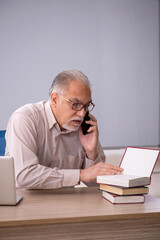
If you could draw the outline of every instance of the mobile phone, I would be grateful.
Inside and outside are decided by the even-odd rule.
[[[90,119],[89,115],[88,117],[89,112],[87,112],[85,116],[81,125],[83,134],[84,135],[88,134],[87,133],[88,128],[89,129],[91,125],[86,123],[85,121],[91,120]]]

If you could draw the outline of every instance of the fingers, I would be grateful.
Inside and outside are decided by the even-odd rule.
[[[107,170],[104,169],[102,170],[100,170],[98,175],[96,176],[101,175],[116,175],[121,174],[121,171],[110,169],[105,169]]]
[[[88,130],[87,132],[89,133],[98,131],[97,126],[91,126]]]
[[[124,170],[123,169],[119,167],[109,163],[104,163],[108,169],[109,168],[110,168],[114,170],[120,171]]]
[[[91,125],[92,126],[88,129],[88,133],[93,132],[99,131],[98,130],[97,121],[95,117],[93,115],[89,114],[89,116],[91,119],[87,121],[86,122],[86,123]]]
[[[119,167],[112,164],[106,163],[99,163],[98,165],[97,163],[99,170],[99,175],[111,175],[120,174],[123,170],[123,169]]]
[[[97,124],[97,120],[93,115],[89,114],[90,120],[87,120],[86,123],[88,123],[94,126],[98,125]]]
[[[97,120],[93,115],[89,113],[89,118],[90,116],[91,120],[97,122]]]
[[[102,175],[114,175],[122,173],[123,169],[114,165],[106,163],[101,162],[99,163],[94,165],[86,169],[84,169],[80,170],[80,180],[86,182],[90,182],[94,180],[96,180],[97,176]]]

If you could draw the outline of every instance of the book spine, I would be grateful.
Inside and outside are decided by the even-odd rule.
[[[156,164],[160,155],[160,150],[157,157],[157,158],[153,167],[150,177],[150,184],[151,182],[151,177],[154,170]]]
[[[119,167],[120,167],[123,161],[123,159],[126,153],[127,149],[127,147],[124,152],[123,156],[119,165]]]
[[[111,201],[103,196],[101,197],[103,198],[109,202],[116,205],[119,204],[143,204],[145,201],[145,196],[144,199],[142,202],[130,202],[116,203]]]

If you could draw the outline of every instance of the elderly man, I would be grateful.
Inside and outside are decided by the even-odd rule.
[[[50,89],[50,97],[49,101],[42,101],[38,103],[25,105],[13,113],[8,123],[6,135],[6,155],[14,156],[15,166],[16,184],[17,188],[36,189],[50,189],[77,185],[80,181],[87,182],[91,182],[96,180],[97,175],[114,174],[118,174],[123,170],[111,164],[104,163],[105,157],[101,146],[98,139],[98,131],[97,122],[94,116],[89,114],[90,120],[86,122],[91,125],[86,135],[82,134],[81,124],[85,116],[87,111],[91,111],[94,107],[92,101],[90,84],[88,78],[81,72],[77,70],[71,70],[62,72],[56,76]]]

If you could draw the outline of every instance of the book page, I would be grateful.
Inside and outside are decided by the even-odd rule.
[[[147,149],[141,148],[127,147],[127,149],[124,156],[120,166],[121,167],[124,169],[123,174],[127,174],[139,176],[143,176],[150,177],[154,167],[159,154],[159,150]]]
[[[123,186],[123,183],[127,183],[131,180],[135,180],[141,178],[141,176],[133,175],[121,173],[122,174],[114,175],[107,175],[97,176],[97,179],[98,183],[111,184],[120,184],[120,185],[122,184]]]

